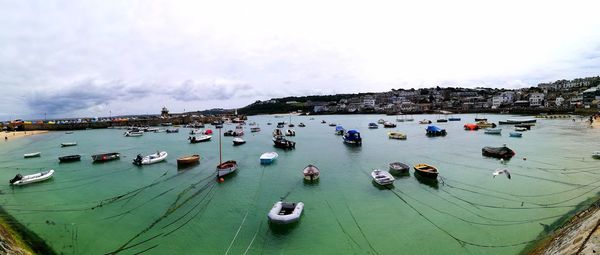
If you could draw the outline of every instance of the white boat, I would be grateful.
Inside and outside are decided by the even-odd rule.
[[[534,118],[517,118],[515,119],[507,119],[507,122],[514,123],[536,123],[537,120]]]
[[[265,152],[267,153],[263,153],[260,157],[260,163],[263,164],[271,164],[274,160],[278,158],[278,154],[275,152]]]
[[[390,131],[392,132],[388,132],[388,137],[391,139],[398,139],[403,140],[407,139],[407,135],[397,131]]]
[[[501,134],[502,129],[487,129],[483,132],[486,134],[492,134],[497,135]]]
[[[515,127],[515,131],[521,132],[526,131],[527,131],[527,128],[523,127]]]
[[[191,130],[189,134],[191,135],[202,134],[204,133],[200,130],[198,129],[194,129],[192,130]]]
[[[295,131],[292,129],[287,129],[286,132],[286,136],[295,136]]]
[[[268,212],[268,217],[271,223],[280,224],[288,224],[296,222],[299,220],[303,210],[304,204],[301,202],[295,203],[291,203],[279,201],[279,202],[275,203],[271,210]]]
[[[124,136],[127,137],[138,137],[143,136],[144,132],[138,131],[140,132],[132,131],[128,131],[124,133]]]
[[[221,177],[232,173],[236,171],[238,166],[237,161],[233,160],[229,160],[224,162],[222,160],[222,148],[221,137],[222,137],[221,133],[221,129],[219,129],[219,163],[216,168],[217,170],[217,177]]]
[[[71,146],[75,146],[78,144],[75,142],[65,142],[60,144],[62,145],[60,146],[65,147]]]
[[[133,160],[133,164],[140,165],[147,165],[157,163],[163,161],[167,158],[168,154],[166,151],[161,151],[163,152],[159,152],[145,156],[139,155]]]
[[[41,156],[41,152],[32,152],[34,153],[30,153],[24,154],[24,158],[28,158],[39,157]]]
[[[308,165],[308,166],[303,169],[303,173],[304,177],[305,180],[310,181],[318,180],[320,176],[320,170],[315,166],[311,164]]]
[[[598,159],[600,159],[600,151],[595,151],[592,153],[592,157]]]
[[[246,141],[241,138],[237,137],[235,138],[233,138],[233,144],[237,146],[237,145],[241,145],[246,143]]]
[[[395,179],[389,172],[377,169],[376,169],[372,171],[371,175],[373,179],[377,184],[381,185],[385,185],[394,184],[392,183],[396,180]]]
[[[14,178],[9,181],[10,184],[18,186],[38,182],[44,181],[52,177],[54,172],[54,170],[50,170],[48,171],[42,172],[34,174],[23,176],[21,174],[17,174]]]

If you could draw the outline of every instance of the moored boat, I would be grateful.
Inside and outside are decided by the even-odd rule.
[[[520,137],[518,138],[522,137],[522,133],[514,132],[510,132],[509,135],[511,137]]]
[[[515,154],[516,153],[505,145],[501,147],[493,147],[487,146],[482,148],[482,155],[484,156],[497,158],[508,159],[514,156]]]
[[[144,132],[140,131],[128,131],[124,133],[124,136],[127,137],[140,137],[144,135]]]
[[[379,119],[377,123],[380,124],[384,124],[385,122],[385,120],[383,119]]]
[[[409,173],[410,167],[407,165],[403,163],[399,162],[393,162],[389,164],[389,172],[393,175],[404,175],[408,173]]]
[[[289,136],[295,136],[295,131],[292,129],[287,129],[286,132],[286,134],[284,135]]]
[[[233,133],[233,136],[243,136],[244,134],[243,127],[240,125],[238,125]]]
[[[502,129],[498,129],[500,128],[496,129],[487,129],[483,132],[486,134],[501,135]]]
[[[335,133],[337,135],[343,135],[345,131],[345,130],[341,125],[337,125],[339,126],[336,126]]]
[[[337,126],[337,124],[332,122],[333,123],[329,123],[330,128],[331,127],[333,127]]]
[[[524,127],[515,127],[515,131],[520,132],[527,131],[528,129]]]
[[[369,129],[378,129],[378,127],[379,127],[377,123],[369,123],[368,126]]]
[[[320,170],[315,166],[311,164],[308,165],[308,166],[303,169],[303,172],[304,180],[310,181],[314,181],[319,179],[320,175]]]
[[[436,122],[441,123],[449,122],[448,121],[448,119],[444,118],[439,118],[441,119],[437,119]]]
[[[259,132],[261,129],[258,127],[253,127],[249,130],[251,130],[251,132]]]
[[[362,143],[362,139],[359,131],[355,130],[349,130],[343,134],[343,142],[347,144],[354,145],[361,145]]]
[[[455,117],[452,117],[448,118],[448,121],[461,121],[461,118]]]
[[[18,174],[14,177],[14,178],[9,181],[10,185],[20,186],[32,183],[44,181],[50,179],[53,175],[54,174],[54,170],[48,170],[50,171],[46,171],[29,175],[22,176],[24,175]]]
[[[76,146],[77,144],[77,142],[63,142],[65,143],[61,143],[61,147],[63,147]]]
[[[371,173],[371,175],[374,181],[378,184],[383,186],[393,184],[393,183],[395,180],[395,179],[389,172],[378,169],[374,169]]]
[[[108,161],[115,160],[120,158],[120,154],[115,152],[116,153],[109,153],[99,154],[93,155],[91,156],[94,162],[103,162]]]
[[[66,155],[68,156],[64,156],[58,157],[58,158],[61,163],[67,162],[80,161],[81,157],[80,155]]]
[[[180,130],[176,128],[174,129],[168,128],[170,129],[166,129],[166,133],[178,133],[179,131]]]
[[[233,139],[233,144],[234,146],[241,145],[246,143],[246,141],[241,138],[237,137]]]
[[[232,173],[236,171],[237,169],[237,162],[234,160],[231,160],[220,163],[221,164],[217,165],[218,177],[221,177]]]
[[[268,214],[268,218],[271,223],[278,224],[290,224],[299,221],[303,210],[304,204],[301,202],[295,203],[291,203],[280,201],[276,202]]]
[[[24,154],[24,158],[28,158],[39,157],[41,156],[41,152],[34,152],[32,153],[28,153]]]
[[[301,122],[298,126],[301,127],[305,127],[306,125],[305,124]]]
[[[429,136],[445,136],[447,133],[445,129],[442,129],[436,126],[432,125],[431,125],[426,128],[426,135]]]
[[[273,137],[282,136],[283,136],[283,131],[280,129],[275,129],[273,132]]]
[[[282,136],[275,136],[273,139],[274,145],[275,147],[285,149],[291,149],[295,148],[295,142],[286,139]]]
[[[391,139],[398,139],[403,140],[407,139],[407,135],[397,131],[391,131],[389,132],[388,133],[388,137]]]
[[[209,142],[212,137],[213,136],[205,135],[201,135],[200,137],[192,136],[193,137],[188,137],[188,140],[191,142],[189,143],[194,143]]]
[[[396,126],[397,125],[391,122],[387,121],[383,123],[384,128],[395,128]]]
[[[490,123],[486,121],[482,120],[483,121],[479,121],[476,123],[477,125],[480,129],[485,128],[495,128],[496,126],[496,124],[494,123]]]
[[[517,128],[525,128],[525,130],[530,130],[532,126],[536,125],[532,123],[525,123],[523,124],[518,124],[514,125],[516,129]]]
[[[180,167],[184,166],[198,163],[200,160],[200,155],[187,155],[189,156],[184,156],[177,159],[177,166]]]
[[[163,161],[167,158],[168,154],[166,151],[163,151],[145,156],[143,156],[139,153],[136,158],[133,160],[133,164],[140,165],[147,165],[157,163]]]
[[[470,130],[472,131],[480,129],[478,128],[480,127],[476,124],[470,123],[466,124],[464,126],[465,131],[466,130]]]
[[[263,164],[270,164],[275,161],[278,157],[278,154],[275,152],[265,152],[267,153],[263,153],[260,157],[260,163]]]
[[[426,119],[419,121],[419,124],[429,124],[433,123],[429,120]]]
[[[421,163],[423,164],[418,164],[413,167],[415,171],[415,173],[420,175],[420,176],[432,179],[437,179],[438,173],[438,169],[435,167],[431,165],[425,164]]]
[[[600,151],[596,151],[592,152],[592,157],[596,159],[600,159]]]

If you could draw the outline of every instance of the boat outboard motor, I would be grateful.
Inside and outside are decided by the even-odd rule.
[[[138,154],[137,156],[133,161],[134,164],[139,165],[141,164],[142,160],[143,159],[141,154]]]
[[[16,182],[17,181],[22,180],[23,176],[21,174],[17,174],[14,178],[9,181],[10,184],[12,184]]]

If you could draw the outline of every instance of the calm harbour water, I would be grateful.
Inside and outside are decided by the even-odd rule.
[[[234,147],[229,136],[223,138],[223,160],[234,159],[239,163],[238,172],[221,183],[215,181],[215,168],[219,160],[218,136],[207,143],[189,144],[187,140],[189,129],[181,128],[179,134],[149,133],[141,137],[123,137],[123,130],[111,129],[76,131],[72,134],[58,132],[23,138],[0,145],[0,191],[0,202],[3,208],[49,243],[57,252],[67,254],[103,254],[119,250],[126,255],[144,251],[148,254],[491,254],[517,254],[547,226],[583,201],[595,195],[600,185],[600,162],[590,158],[591,152],[598,149],[600,130],[588,128],[583,121],[538,119],[538,124],[520,138],[508,137],[513,126],[503,126],[503,135],[486,135],[481,131],[465,131],[462,124],[473,123],[474,115],[454,115],[463,121],[434,124],[447,129],[448,136],[431,138],[425,136],[425,126],[416,123],[424,117],[435,121],[438,115],[414,115],[415,122],[395,122],[395,116],[371,115],[328,116],[299,116],[291,118],[293,123],[306,123],[306,128],[296,127],[296,149],[288,151],[274,148],[271,139],[275,125],[267,126],[267,122],[289,121],[288,117],[250,116],[248,122],[257,122],[263,131],[251,134],[249,125],[244,126],[246,144]],[[375,168],[388,169],[388,163],[395,161],[408,164],[427,163],[438,167],[442,181],[435,185],[424,183],[415,178],[412,168],[409,176],[397,179],[392,190],[382,189],[372,183],[369,173]],[[266,216],[273,204],[281,198],[306,203],[301,222],[291,228],[270,227]],[[54,178],[43,183],[11,188],[7,183],[16,173],[29,174],[55,168]],[[338,123],[349,129],[360,129],[363,139],[362,147],[347,147],[331,126],[320,124],[321,120]],[[518,154],[504,166],[496,159],[481,157],[482,146],[499,146],[504,143]],[[137,153],[149,154],[163,149],[170,154],[166,162],[140,167],[130,164]],[[321,181],[316,184],[304,184],[301,171],[309,163],[321,168]],[[177,170],[175,158],[190,154],[201,154],[201,164],[185,170]],[[93,165],[90,155],[101,152],[121,152],[121,160]],[[394,121],[398,128],[368,130],[366,125],[379,119]],[[259,155],[269,151],[279,152],[279,158],[271,165],[259,165]],[[57,156],[82,154],[82,162],[58,164]],[[398,130],[409,135],[405,141],[387,139],[389,130]],[[492,179],[492,170],[507,167],[513,175],[510,181],[503,175]],[[24,159],[22,154],[37,151],[43,153],[40,158]],[[515,116],[501,115],[484,115],[492,122]],[[61,148],[60,142],[78,141],[78,146]],[[223,130],[233,129],[235,125],[226,125]]]

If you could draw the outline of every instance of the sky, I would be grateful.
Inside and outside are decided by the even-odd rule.
[[[88,117],[148,113],[157,114],[164,105],[173,112],[221,108],[238,108],[258,100],[289,96],[388,91],[392,89],[443,86],[516,88],[534,86],[541,82],[600,75],[600,1],[483,1],[479,0],[369,1],[308,0],[298,1],[154,1],[92,0],[80,1],[26,0],[20,1],[0,0],[0,119],[34,118]]]

